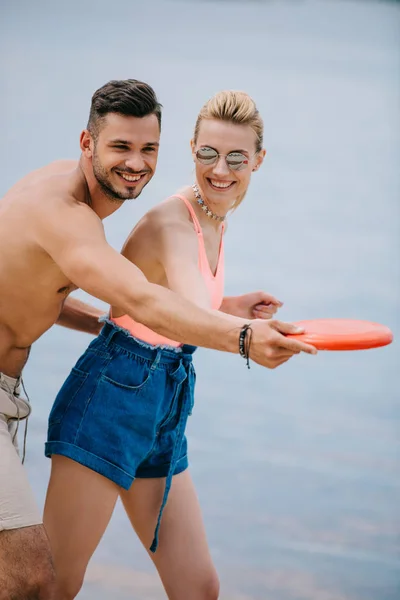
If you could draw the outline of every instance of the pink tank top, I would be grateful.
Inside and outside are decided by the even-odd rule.
[[[218,260],[215,274],[212,273],[207,257],[203,235],[201,227],[192,205],[186,197],[182,195],[175,195],[172,197],[178,197],[185,203],[191,216],[198,239],[198,266],[210,295],[211,305],[211,309],[219,309],[223,300],[224,288],[224,246],[223,242],[224,228],[224,223],[222,223],[222,229]],[[111,320],[121,327],[129,331],[134,337],[153,345],[167,345],[175,347],[181,346],[181,343],[170,339],[159,334],[153,331],[144,325],[135,321],[127,315],[115,318],[111,317]]]

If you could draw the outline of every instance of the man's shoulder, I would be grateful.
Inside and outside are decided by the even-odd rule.
[[[63,179],[68,174],[72,175],[76,170],[79,164],[77,160],[58,160],[36,169],[30,172],[17,181],[10,189],[8,193],[19,192],[25,189],[35,186],[46,185],[50,182],[58,178]]]
[[[59,199],[68,198],[72,199],[79,196],[79,189],[82,188],[82,176],[78,170],[78,161],[56,161],[37,171],[37,176],[32,178],[31,182],[33,187],[37,190],[47,191]]]
[[[79,164],[79,161],[74,159],[59,159],[45,165],[31,172],[28,176],[36,177],[44,180],[59,176],[64,176],[73,173],[77,168]]]
[[[26,213],[32,225],[37,225],[38,229],[45,234],[56,225],[58,231],[75,229],[76,233],[86,227],[93,227],[104,232],[102,221],[90,204],[86,182],[82,176],[70,174],[66,172],[62,173],[57,172],[33,185],[30,189],[23,192],[24,200],[26,207]]]
[[[31,172],[21,179],[8,190],[4,197],[6,203],[14,206],[23,204],[28,212],[32,209],[36,210],[38,206],[47,205],[51,197],[53,200],[60,199],[78,200],[79,180],[77,167],[79,162],[69,160],[67,161],[57,161]]]

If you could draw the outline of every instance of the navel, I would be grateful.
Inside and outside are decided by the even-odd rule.
[[[57,293],[62,294],[67,294],[71,291],[72,287],[73,286],[65,286],[58,289]]]

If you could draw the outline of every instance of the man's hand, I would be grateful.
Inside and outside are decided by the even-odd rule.
[[[291,324],[273,320],[266,322],[258,319],[251,322],[252,336],[250,346],[250,358],[255,362],[272,370],[287,361],[295,354],[302,352],[313,354],[317,354],[317,349],[313,346],[297,340],[293,338],[289,338],[284,334],[292,334],[303,333],[302,329]]]
[[[221,311],[232,315],[247,319],[271,319],[272,317],[283,304],[283,303],[273,296],[262,291],[260,291],[237,296],[225,297],[220,308]]]

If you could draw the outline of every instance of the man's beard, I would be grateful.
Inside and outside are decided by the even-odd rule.
[[[92,161],[93,171],[95,177],[103,193],[112,201],[122,202],[131,199],[136,199],[140,194],[143,188],[141,188],[138,192],[135,187],[129,188],[127,187],[124,192],[117,190],[110,181],[110,176],[99,160],[97,153],[95,148]],[[129,171],[130,175],[135,173]]]

